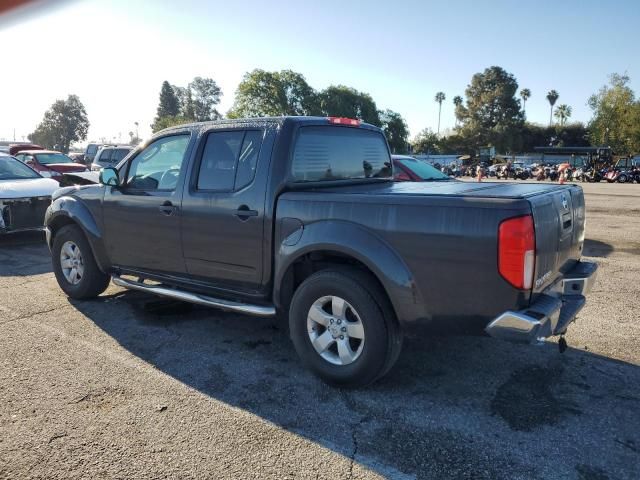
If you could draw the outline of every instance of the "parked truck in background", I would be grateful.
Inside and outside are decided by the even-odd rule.
[[[100,175],[101,184],[62,188],[55,195],[45,220],[55,275],[65,293],[76,300],[97,297],[111,281],[124,287],[257,316],[288,315],[291,339],[300,357],[310,369],[331,384],[356,386],[369,384],[388,372],[399,356],[404,330],[431,321],[474,322],[494,337],[525,342],[564,333],[585,303],[585,297],[595,278],[596,265],[581,261],[585,224],[585,204],[582,189],[574,185],[442,181],[432,182],[394,182],[390,151],[380,128],[345,118],[286,117],[280,118],[216,121],[175,127],[160,132],[113,168],[105,168]]]

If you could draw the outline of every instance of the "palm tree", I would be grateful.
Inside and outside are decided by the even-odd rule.
[[[455,111],[463,102],[463,98],[460,96],[458,95],[453,97],[453,103],[455,107]],[[456,114],[456,124],[457,126],[458,119]]]
[[[531,95],[531,91],[527,88],[525,88],[520,91],[520,95],[522,99],[523,103],[523,112],[526,118],[526,103],[528,99],[529,99]]]
[[[559,105],[555,112],[554,116],[558,119],[561,126],[563,126],[568,118],[571,116],[572,112],[572,108],[569,106],[565,104],[560,104],[562,105]]]
[[[439,111],[438,124],[437,135],[439,136],[440,125],[441,107],[442,103],[446,98],[444,93],[442,92],[437,92],[435,96],[435,101],[439,103]]]
[[[553,108],[556,102],[559,97],[559,93],[555,90],[551,90],[547,93],[546,97],[549,102],[551,108],[550,113],[550,120],[549,124],[552,125]]]

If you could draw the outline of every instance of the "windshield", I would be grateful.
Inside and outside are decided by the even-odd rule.
[[[98,145],[94,144],[89,144],[87,147],[86,154],[90,155],[94,155],[97,151],[98,149]]]
[[[450,180],[450,178],[446,175],[434,167],[424,162],[413,159],[399,159],[400,164],[407,168],[422,179],[426,181],[443,180]]]
[[[43,165],[54,164],[73,163],[73,160],[67,156],[61,153],[42,153],[40,154],[36,154],[37,159],[38,163]]]
[[[375,178],[391,179],[392,175],[390,156],[384,136],[379,132],[365,129],[335,126],[300,127],[300,132],[294,149],[292,168],[293,177],[296,182],[324,181]]]
[[[40,175],[30,168],[12,157],[0,157],[0,180],[14,180],[19,179],[40,178]]]

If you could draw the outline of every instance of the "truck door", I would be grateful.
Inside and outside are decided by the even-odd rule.
[[[214,287],[252,292],[258,292],[262,281],[265,197],[270,149],[265,141],[265,129],[215,129],[204,134],[183,199],[182,214],[182,236],[183,253],[188,273]]]
[[[134,269],[169,274],[184,274],[186,270],[182,253],[180,232],[182,184],[179,180],[184,179],[187,154],[191,137],[189,133],[181,133],[161,137],[155,140],[122,167],[120,175],[122,185],[118,187],[105,187],[103,202],[103,216],[106,248],[113,264]]]

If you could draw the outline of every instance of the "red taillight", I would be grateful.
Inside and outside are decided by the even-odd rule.
[[[513,286],[520,289],[528,289],[532,288],[535,263],[535,231],[532,216],[528,215],[509,219],[502,222],[499,227],[498,242],[498,265],[501,276]]]
[[[343,125],[354,126],[360,126],[360,121],[356,119],[352,119],[343,117],[328,117],[328,121],[333,124]]]

